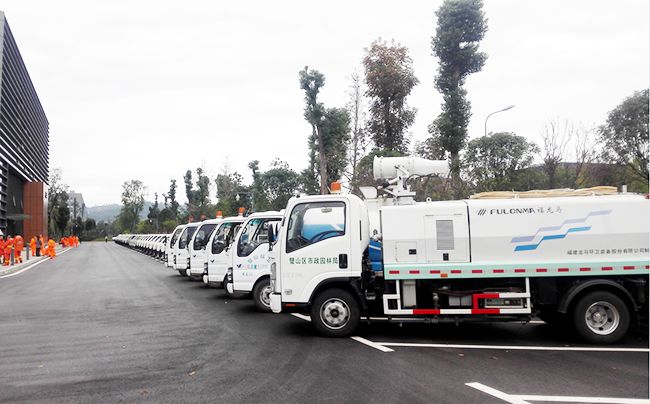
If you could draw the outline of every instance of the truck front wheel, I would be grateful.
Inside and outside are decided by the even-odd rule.
[[[581,298],[574,307],[573,318],[576,330],[580,336],[590,343],[611,344],[616,342],[622,338],[629,329],[630,321],[630,313],[628,308],[621,298],[611,292],[601,291],[596,291],[588,294]]]
[[[356,330],[360,320],[360,313],[359,306],[355,298],[347,291],[340,289],[330,289],[322,292],[318,295],[312,303],[310,314],[312,323],[316,329],[321,335],[329,337],[343,337],[348,336]]]
[[[253,299],[256,306],[259,311],[264,312],[271,312],[270,295],[272,291],[270,285],[270,278],[264,278],[258,282],[255,286],[253,290]]]

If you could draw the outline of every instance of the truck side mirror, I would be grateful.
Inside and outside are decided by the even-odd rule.
[[[271,251],[274,243],[276,239],[276,235],[275,233],[274,226],[270,225],[269,224],[267,231],[268,237],[269,251]]]

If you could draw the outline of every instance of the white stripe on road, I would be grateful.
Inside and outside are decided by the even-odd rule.
[[[388,348],[380,344],[378,344],[364,338],[357,336],[352,336],[351,339],[371,347],[381,351],[384,352],[394,352],[394,350],[390,348]]]
[[[598,403],[621,404],[650,404],[650,399],[619,398],[609,397],[591,397],[569,396],[554,396],[532,395],[518,395],[514,396],[524,400],[548,402],[561,402],[584,403]]]
[[[349,337],[353,340],[374,348],[383,352],[393,352],[394,350],[373,342],[364,338],[358,336]],[[307,321],[311,321],[310,317],[302,314],[296,313],[291,313],[291,315],[302,320]]]
[[[576,351],[599,352],[641,352],[646,353],[650,352],[650,349],[646,348],[619,348],[597,347],[570,347],[564,346],[560,347],[552,346],[526,346],[488,345],[458,344],[413,343],[384,342],[375,342],[375,344],[391,347],[391,346],[404,347],[444,348],[459,349],[481,349],[504,350],[520,350],[543,351]]]
[[[22,273],[42,263],[49,261],[49,258],[45,258],[27,267],[20,270],[7,275],[1,276],[0,275],[0,279],[14,276]],[[67,248],[69,249],[64,250],[59,253],[57,253],[57,256],[61,255],[65,253],[71,249],[72,248]]]
[[[650,400],[646,399],[625,398],[605,397],[566,396],[531,395],[518,395],[508,394],[477,382],[466,383],[466,385],[509,403],[526,404],[530,401],[555,402],[586,403],[598,403],[621,404],[649,404]]]
[[[296,313],[291,313],[291,315],[300,319],[307,321],[311,321],[310,317],[302,314]]]
[[[518,404],[529,404],[528,402],[522,399],[513,396],[477,382],[471,383],[466,383],[466,385],[473,388],[478,390],[509,403]]]

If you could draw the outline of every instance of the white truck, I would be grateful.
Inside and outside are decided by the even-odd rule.
[[[270,211],[251,214],[243,224],[242,229],[237,236],[231,256],[232,260],[228,270],[228,280],[225,288],[229,294],[251,294],[257,309],[264,312],[271,312],[269,296],[271,292],[270,285],[270,266],[273,258],[269,251],[269,234],[276,234],[278,226],[283,218],[283,213]],[[268,230],[271,226],[274,230]]]
[[[224,287],[227,275],[227,269],[231,264],[232,244],[242,224],[245,220],[243,214],[239,216],[225,218],[219,225],[213,233],[208,243],[209,246],[206,265],[203,277],[203,282],[209,286],[220,288]]]
[[[190,252],[189,268],[186,272],[188,277],[193,280],[201,280],[203,276],[208,258],[207,246],[210,238],[215,229],[223,220],[223,218],[218,216],[216,219],[210,219],[202,221],[200,225],[194,233],[188,247]]]
[[[624,193],[598,196],[556,196],[528,198],[523,196],[416,203],[405,180],[413,176],[445,173],[446,162],[433,162],[412,158],[379,158],[374,161],[374,177],[379,180],[391,179],[380,188],[389,196],[380,196],[372,189],[364,189],[365,202],[353,195],[308,196],[290,201],[273,250],[276,257],[271,269],[271,305],[273,312],[298,311],[308,313],[316,329],[325,336],[347,336],[354,332],[361,317],[381,316],[393,321],[416,320],[431,322],[474,320],[488,321],[507,320],[526,321],[536,315],[550,323],[572,323],[581,338],[593,343],[613,343],[623,337],[631,326],[648,313],[649,233],[650,201],[642,196]]]
[[[187,270],[189,266],[190,255],[189,250],[189,243],[196,229],[200,226],[200,222],[195,222],[186,224],[177,240],[173,250],[174,256],[174,269],[178,271],[182,276],[187,276]]]
[[[174,230],[171,235],[168,239],[166,243],[165,258],[166,266],[170,268],[174,268],[174,256],[175,258],[174,252],[175,246],[179,237],[185,226],[184,224],[182,225],[178,225]]]

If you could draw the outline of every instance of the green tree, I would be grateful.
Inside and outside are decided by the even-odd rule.
[[[325,108],[323,104],[318,101],[318,95],[325,82],[325,76],[317,70],[309,70],[307,66],[303,70],[299,72],[299,79],[300,87],[305,93],[305,102],[304,117],[310,124],[312,128],[312,134],[309,140],[309,145],[311,150],[317,150],[319,167],[318,172],[320,179],[320,194],[327,194],[327,158],[321,125],[321,121],[325,112]],[[311,164],[315,164],[315,158],[310,159]],[[311,171],[315,171],[315,167],[311,166]]]
[[[261,180],[263,187],[265,201],[268,201],[266,209],[274,210],[278,211],[285,208],[290,198],[294,196],[300,185],[300,175],[288,167],[287,163],[276,158],[271,164],[270,169],[261,174]]]
[[[153,194],[155,195],[154,204],[149,207],[149,211],[147,216],[148,220],[149,220],[153,223],[156,233],[158,232],[160,220],[160,215],[161,211],[159,207],[158,197],[158,193]]]
[[[480,71],[484,65],[488,55],[478,51],[479,43],[483,38],[487,30],[487,22],[482,9],[484,3],[480,0],[445,0],[436,13],[438,19],[436,33],[432,40],[433,53],[439,60],[438,74],[435,80],[435,87],[442,93],[444,102],[440,114],[428,128],[431,135],[438,138],[450,158],[450,172],[452,179],[452,186],[456,197],[462,197],[459,153],[463,148],[468,135],[467,128],[471,113],[470,103],[466,98],[466,90],[462,87],[468,75]]]
[[[408,55],[408,49],[392,41],[390,45],[380,39],[372,43],[363,60],[367,89],[366,94],[370,99],[370,106],[368,124],[368,129],[377,148],[397,151],[403,153],[408,151],[408,141],[405,137],[406,130],[414,121],[416,109],[407,107],[406,98],[419,82],[414,73],[411,59]]]
[[[237,209],[241,206],[249,205],[249,200],[246,193],[251,191],[243,185],[243,178],[238,172],[231,172],[227,164],[222,169],[221,173],[217,175],[215,182],[217,190],[217,196],[218,202],[216,205],[215,210],[221,210],[225,216],[235,215],[237,213]],[[240,201],[236,201],[238,193],[241,193],[240,197]]]
[[[635,176],[647,184],[649,173],[648,169],[649,159],[649,89],[634,93],[625,99],[613,110],[608,115],[606,123],[599,128],[598,140],[603,144],[603,157],[607,161],[627,166],[629,171]]]
[[[518,181],[523,169],[529,168],[532,163],[535,155],[538,151],[537,145],[526,140],[526,138],[512,133],[502,132],[504,133],[496,133],[474,139],[469,142],[465,153],[464,164],[471,182],[477,191],[512,190],[519,187]]]
[[[69,191],[69,187],[62,182],[62,173],[60,169],[53,169],[49,179],[48,202],[48,232],[50,237],[58,238],[62,236],[70,220],[71,216],[70,210],[68,205]]]
[[[350,124],[351,136],[348,144],[347,157],[347,162],[345,175],[350,187],[351,192],[358,193],[359,180],[358,177],[358,166],[359,162],[366,152],[369,145],[369,139],[366,127],[366,118],[365,107],[363,97],[364,90],[362,80],[358,73],[354,72],[351,77],[351,82],[349,90],[349,100],[346,108],[347,108],[350,119]]]
[[[343,108],[327,108],[321,123],[322,133],[323,151],[327,157],[327,170],[326,183],[328,186],[331,182],[340,180],[345,170],[347,163],[346,156],[347,148],[350,138],[349,134],[350,118],[348,111]],[[321,152],[319,151],[319,157]]]
[[[123,191],[121,196],[122,206],[119,218],[122,229],[127,230],[132,233],[135,229],[139,221],[139,215],[144,206],[145,200],[146,188],[142,182],[138,180],[132,180],[123,182]]]

